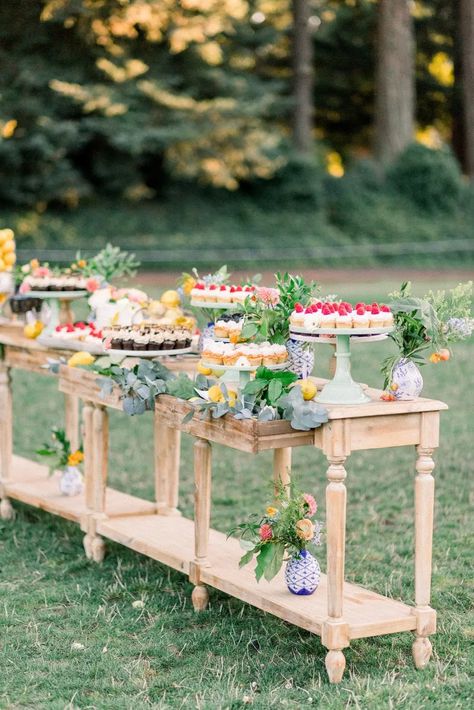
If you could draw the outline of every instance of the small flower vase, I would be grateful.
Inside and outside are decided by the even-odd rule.
[[[289,338],[286,343],[289,361],[289,370],[295,374],[298,375],[299,379],[305,379],[312,373],[314,365],[314,353],[313,346],[309,343],[302,342]]]
[[[397,385],[393,392],[397,400],[410,400],[419,396],[423,387],[423,379],[420,370],[414,362],[405,358],[401,358],[395,365],[392,371],[391,385]]]
[[[214,338],[214,327],[215,327],[213,322],[209,322],[206,327],[202,331],[198,343],[198,352],[202,353],[204,340],[209,338],[212,339]]]
[[[62,473],[59,484],[59,488],[62,495],[67,496],[76,496],[83,492],[83,478],[82,474],[78,468],[74,466],[67,466]]]
[[[308,551],[303,549],[298,555],[291,558],[287,563],[285,571],[285,581],[290,592],[297,595],[309,595],[313,594],[319,585],[321,573],[319,563]]]

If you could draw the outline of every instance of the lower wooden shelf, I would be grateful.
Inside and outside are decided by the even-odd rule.
[[[283,571],[270,583],[263,581],[257,584],[251,565],[239,570],[238,561],[243,554],[238,541],[231,539],[227,540],[225,534],[210,529],[208,557],[209,566],[200,570],[202,582],[320,636],[323,623],[327,617],[327,593],[326,576],[322,575],[320,586],[314,594],[308,597],[292,595],[288,591],[283,578]],[[194,522],[182,517],[169,517],[157,515],[119,517],[98,522],[97,532],[101,535],[185,573],[189,572],[190,563],[194,558]],[[345,583],[344,592],[344,620],[349,626],[351,639],[414,630],[416,626],[416,619],[410,606],[353,584]]]
[[[31,460],[15,455],[12,461],[11,477],[5,485],[6,494],[10,498],[28,504],[72,521],[80,523],[81,519],[87,511],[84,494],[69,497],[61,495],[58,486],[58,474],[49,476],[47,467]],[[106,510],[108,516],[146,515],[154,513],[156,509],[155,503],[151,502],[123,493],[111,488],[106,488]]]

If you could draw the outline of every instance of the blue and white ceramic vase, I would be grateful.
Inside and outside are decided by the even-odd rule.
[[[405,358],[401,358],[395,365],[392,371],[391,385],[396,384],[397,388],[393,392],[397,400],[410,400],[419,396],[423,387],[423,379],[420,370],[414,362]]]
[[[313,594],[319,585],[321,572],[318,561],[306,550],[302,550],[299,555],[291,558],[287,563],[285,571],[285,581],[290,592],[297,595],[309,595]]]
[[[305,379],[311,375],[314,365],[314,352],[312,344],[299,341],[290,338],[287,340],[286,345],[288,353],[289,365],[288,369],[299,377],[299,379]]]
[[[214,338],[214,322],[209,322],[206,327],[202,331],[198,343],[198,352],[202,352],[203,348],[203,344],[205,340],[209,338],[212,339]]]

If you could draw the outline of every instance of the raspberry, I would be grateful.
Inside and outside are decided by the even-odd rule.
[[[225,285],[221,285],[220,287],[220,291],[224,291],[226,290],[226,286]]]
[[[217,289],[217,285],[213,284],[211,284],[209,288],[209,290],[215,290]]]
[[[313,312],[311,307],[310,306],[306,308],[305,308],[304,312],[309,314]]]
[[[372,315],[375,315],[380,313],[380,311],[377,305],[373,305],[371,308],[371,311]]]
[[[386,305],[382,305],[381,307],[381,311],[385,313],[390,313],[390,308]]]
[[[322,308],[322,314],[325,315],[330,315],[331,313],[331,311],[328,304],[324,304]]]
[[[238,292],[242,292],[243,290],[242,286],[238,285],[239,286],[236,286],[235,290]]]
[[[196,290],[197,289],[200,290],[204,290],[205,288],[205,284],[201,282],[200,282],[195,285]]]
[[[359,307],[356,309],[357,315],[362,316],[365,314],[365,308],[363,307]]]
[[[304,308],[301,303],[296,303],[294,308],[295,312],[300,313],[304,312]]]

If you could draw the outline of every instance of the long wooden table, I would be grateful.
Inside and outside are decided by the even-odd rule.
[[[2,351],[0,362],[0,518],[11,519],[15,516],[10,500],[18,500],[81,524],[89,511],[85,493],[72,497],[62,496],[59,491],[57,476],[50,477],[47,466],[13,454],[13,404],[11,371],[17,368],[44,376],[52,376],[47,367],[48,360],[57,360],[61,357],[68,359],[74,351],[44,348],[38,341],[24,337],[22,327],[0,325],[0,347]],[[155,502],[145,501],[109,487],[106,491],[107,503],[107,515],[112,518],[129,514],[146,514],[156,512]],[[65,394],[64,426],[73,450],[80,444],[80,425],[79,396],[75,391]],[[187,356],[163,359],[165,364],[176,372],[193,372],[198,359]],[[178,458],[179,462],[179,441],[177,441]]]
[[[307,432],[294,431],[287,421],[263,422],[252,420],[239,421],[229,416],[216,420],[203,420],[198,417],[183,425],[183,419],[190,409],[191,404],[166,395],[157,397],[155,412],[155,463],[156,509],[137,512],[132,507],[124,514],[110,515],[106,509],[108,444],[107,408],[122,409],[119,394],[115,390],[105,401],[101,396],[95,375],[63,366],[60,373],[59,389],[67,395],[75,395],[83,400],[85,443],[87,513],[81,520],[87,555],[100,562],[104,553],[104,538],[112,540],[187,574],[195,585],[191,599],[196,610],[203,610],[208,604],[207,585],[216,588],[320,636],[327,649],[326,668],[331,682],[340,682],[346,662],[343,651],[353,639],[407,631],[414,632],[413,657],[417,668],[424,668],[432,653],[429,637],[435,631],[436,613],[430,606],[431,566],[434,497],[433,452],[438,445],[440,411],[448,408],[442,402],[421,398],[408,402],[382,402],[379,390],[367,389],[371,402],[357,406],[329,405],[329,422],[318,429]],[[287,591],[282,572],[270,583],[257,583],[251,565],[239,571],[238,562],[242,553],[238,542],[210,528],[212,442],[255,454],[271,448],[274,452],[274,476],[287,482],[290,476],[291,448],[298,446],[311,446],[322,450],[328,461],[326,499],[327,568],[317,591],[311,597],[297,597]],[[414,445],[417,451],[415,485],[415,607],[344,581],[346,511],[345,462],[352,451]],[[179,479],[179,436],[182,431],[194,436],[195,512],[193,521],[180,515],[178,503]],[[321,386],[325,380],[315,380]]]

